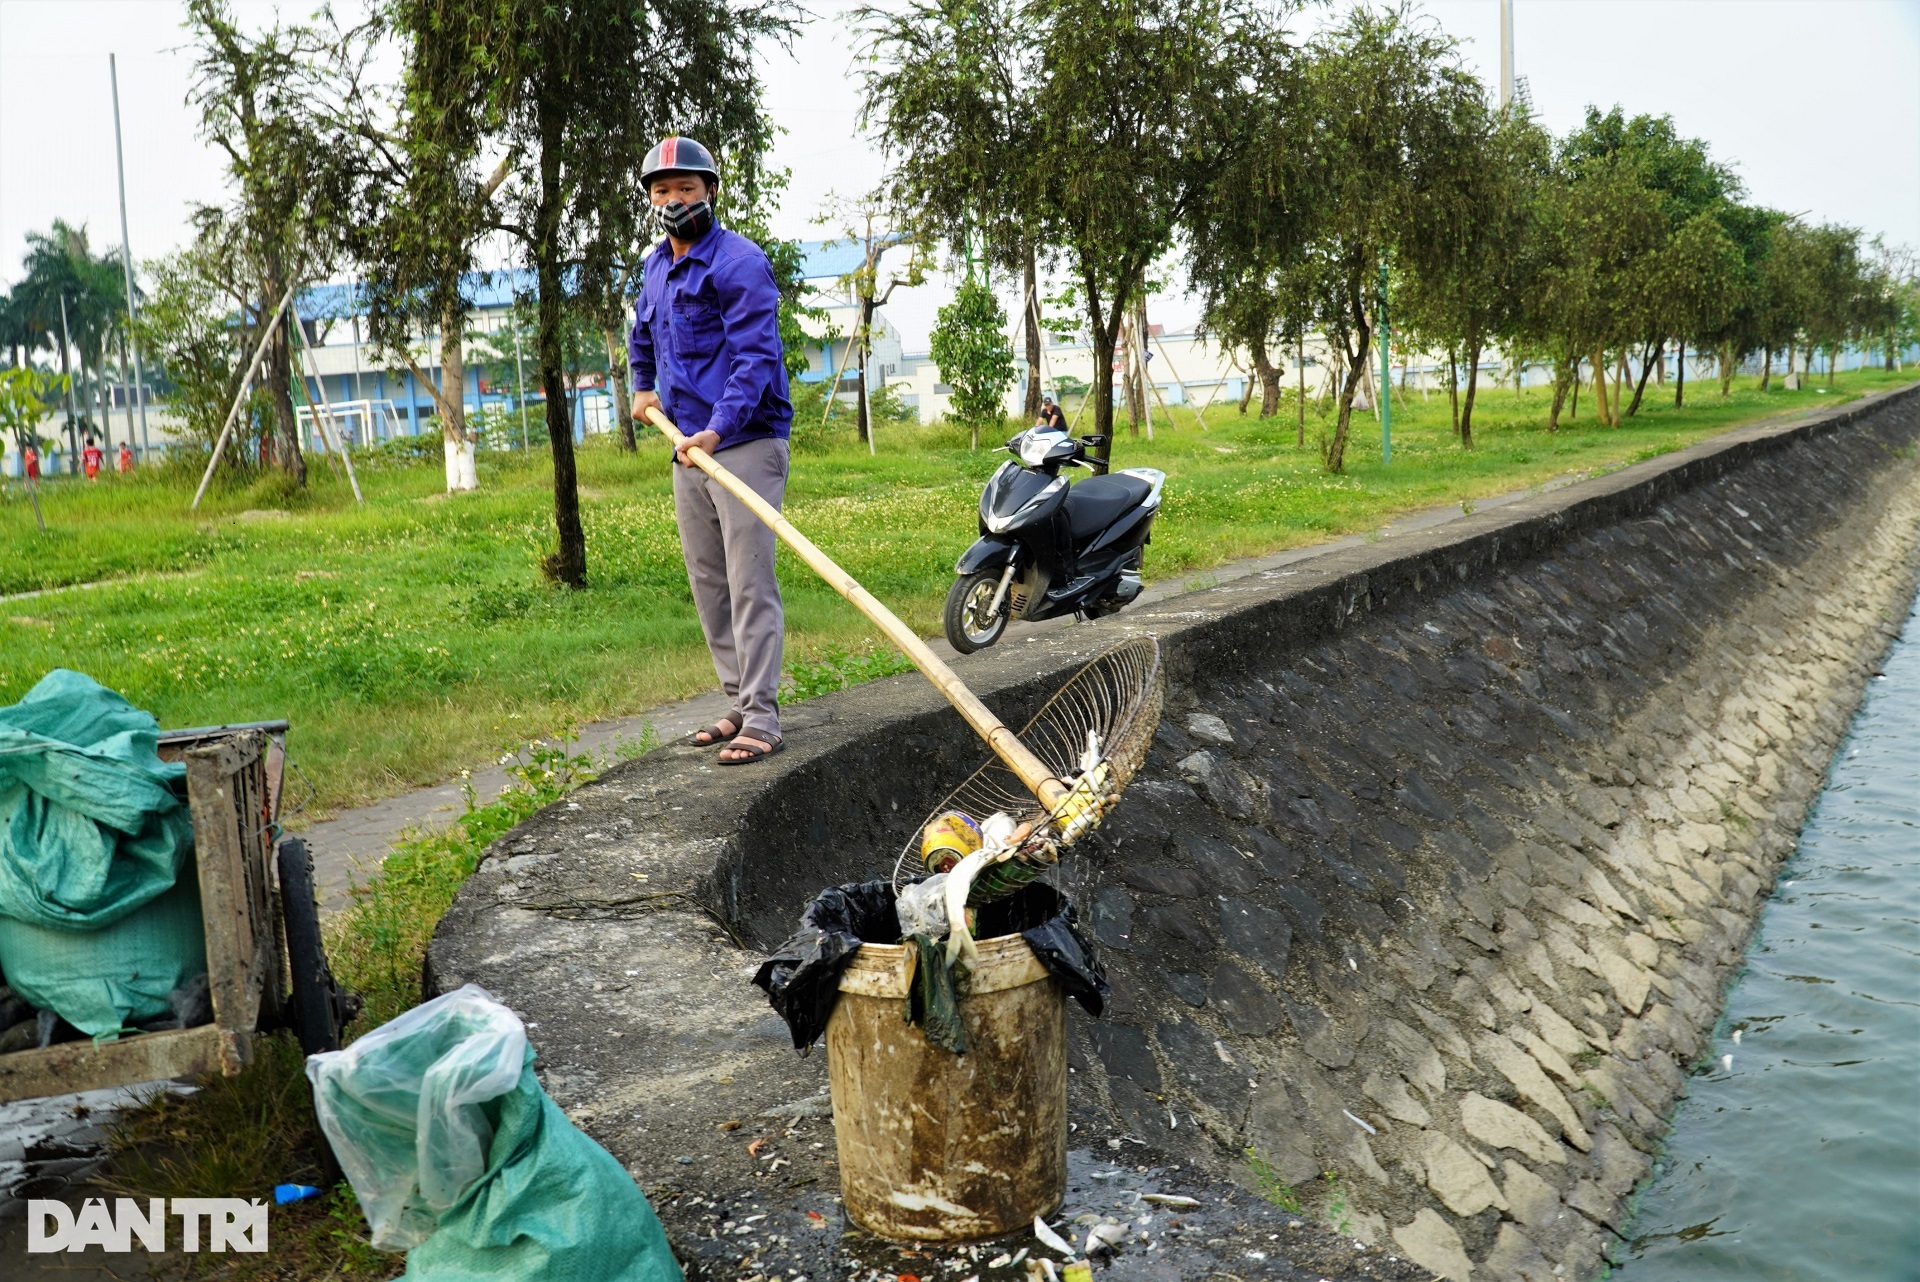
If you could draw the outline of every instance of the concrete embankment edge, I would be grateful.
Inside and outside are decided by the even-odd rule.
[[[1117,981],[1111,1019],[1075,1026],[1075,1138],[1135,1140],[1190,1170],[1233,1178],[1250,1146],[1319,1211],[1341,1201],[1350,1230],[1455,1278],[1582,1276],[1595,1271],[1717,1014],[1723,989],[1864,684],[1914,589],[1918,404],[1907,389],[1800,423],[1745,431],[1422,534],[1370,545],[962,662],[966,680],[1014,721],[1113,637],[1150,630],[1167,644],[1174,680],[1159,748],[1083,867],[1097,885],[1085,905]],[[979,761],[979,748],[915,677],[820,700],[817,724],[784,755],[750,771],[714,771],[707,752],[669,751],[630,764],[501,840],[443,925],[428,963],[434,985],[479,981],[528,1014],[552,1092],[650,1187],[740,1188],[799,1209],[833,1182],[828,1150],[800,1151],[777,1182],[712,1137],[715,1122],[785,1107],[804,1117],[822,1078],[817,1062],[795,1060],[744,974],[820,885],[878,874],[926,808]],[[695,1255],[702,1220],[668,1221]]]

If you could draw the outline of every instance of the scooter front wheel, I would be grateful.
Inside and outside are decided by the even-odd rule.
[[[944,611],[944,630],[949,643],[961,654],[973,653],[995,644],[1004,632],[1008,622],[1007,604],[1003,599],[997,612],[989,613],[999,586],[1000,574],[983,571],[956,579],[948,594]]]

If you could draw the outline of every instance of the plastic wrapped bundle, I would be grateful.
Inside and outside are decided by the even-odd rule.
[[[433,1279],[513,1278],[554,1282],[676,1282],[683,1277],[656,1216],[640,1189],[614,1159],[570,1122],[541,1089],[531,1067],[535,1056],[519,1018],[473,984],[417,1007],[339,1051],[311,1056],[307,1065],[319,1119],[368,1220],[377,1248],[409,1251],[407,1277]]]

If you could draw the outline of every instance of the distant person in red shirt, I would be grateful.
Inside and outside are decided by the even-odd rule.
[[[26,479],[31,482],[37,482],[40,476],[40,465],[37,450],[30,445],[25,448],[24,455],[24,467]]]
[[[90,481],[97,482],[99,472],[104,460],[104,453],[90,436],[82,452],[83,467],[85,474]]]
[[[122,474],[130,473],[135,465],[134,457],[128,445],[123,443],[118,454],[117,463],[118,471]]]

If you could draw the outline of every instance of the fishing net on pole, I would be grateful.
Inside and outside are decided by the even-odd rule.
[[[1158,641],[1148,635],[1125,640],[1093,659],[1048,700],[1016,736],[1072,791],[1050,812],[1001,759],[991,758],[941,801],[902,850],[893,872],[896,887],[948,870],[956,857],[998,840],[1008,852],[980,873],[967,902],[980,903],[1004,897],[1055,865],[1062,850],[1096,826],[1118,801],[1119,794],[1144,762],[1160,719],[1167,678]]]

